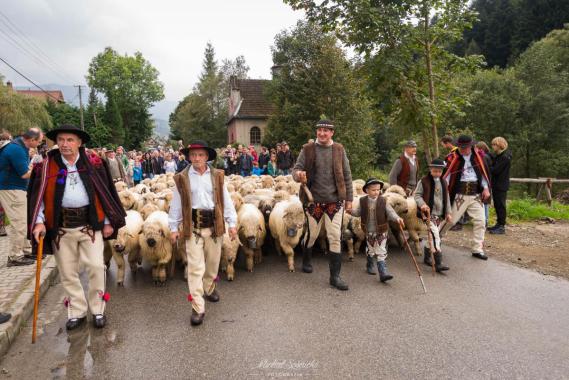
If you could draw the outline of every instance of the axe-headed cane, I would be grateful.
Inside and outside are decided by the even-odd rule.
[[[39,237],[37,252],[36,263],[35,289],[34,296],[33,322],[32,337],[32,344],[34,344],[36,340],[37,321],[38,315],[39,302],[40,294],[40,280],[42,267],[43,251],[44,234],[42,233]]]
[[[405,237],[403,228],[400,224],[399,227],[400,231],[403,235],[404,244],[414,264],[420,280],[422,286],[425,294],[426,293],[427,293],[426,287],[424,282],[423,279],[422,274],[414,256],[408,243]]]
[[[435,251],[433,239],[431,231],[431,228],[430,211],[428,210],[424,212],[422,211],[423,220],[427,227],[427,232],[429,248],[430,255],[431,259],[432,271],[433,276],[434,276],[436,275],[436,271],[434,259],[434,251]]]

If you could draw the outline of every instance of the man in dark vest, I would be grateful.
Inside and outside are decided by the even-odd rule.
[[[316,125],[317,142],[304,145],[293,170],[293,177],[295,181],[305,184],[312,193],[315,203],[307,204],[305,199],[301,199],[305,205],[308,224],[308,228],[302,243],[303,249],[303,271],[310,274],[313,270],[311,262],[313,246],[323,225],[325,226],[329,247],[330,284],[340,290],[348,290],[348,285],[340,278],[341,264],[341,236],[343,211],[350,212],[352,208],[353,189],[350,165],[345,151],[342,145],[332,141],[335,128],[334,124],[328,120],[321,120]]]
[[[417,146],[416,142],[410,139],[405,145],[404,152],[395,162],[389,174],[389,181],[390,185],[400,185],[406,192],[409,196],[414,190],[416,186],[419,174],[419,163],[416,156]]]
[[[93,324],[98,328],[104,327],[107,319],[104,315],[105,305],[110,296],[105,290],[104,240],[115,239],[119,228],[125,225],[125,213],[105,162],[94,153],[87,153],[82,144],[89,142],[91,136],[74,125],[65,125],[45,133],[46,136],[55,142],[59,148],[50,151],[46,160],[34,167],[28,189],[28,237],[38,243],[40,235],[45,235],[44,250],[52,250],[55,256],[63,287],[67,296],[65,302],[68,312],[67,330],[78,328],[85,321],[88,308],[93,316]],[[88,272],[88,291],[86,299],[80,279],[82,268]]]
[[[441,272],[450,269],[442,263],[442,259],[441,242],[439,230],[440,225],[445,219],[448,223],[452,220],[450,199],[446,182],[440,179],[446,166],[445,161],[437,158],[432,161],[429,165],[429,173],[420,180],[414,193],[414,197],[417,204],[417,216],[425,220],[426,216],[430,215],[429,228],[429,233],[431,234],[435,252],[434,255],[436,272]],[[424,253],[424,263],[430,267],[432,264],[430,250],[425,246]]]
[[[173,190],[173,196],[169,212],[169,225],[171,232],[171,239],[174,245],[179,237],[186,240],[186,247],[189,294],[188,299],[192,303],[191,325],[196,326],[203,322],[205,315],[205,306],[204,297],[211,302],[218,302],[220,297],[216,289],[216,281],[221,255],[222,242],[225,231],[225,223],[228,224],[230,237],[233,241],[237,236],[237,215],[224,181],[224,171],[216,169],[208,165],[207,161],[214,161],[217,155],[215,150],[209,147],[202,141],[196,141],[180,151],[188,158],[191,164],[174,176],[176,186]],[[183,237],[178,230],[181,224]]]
[[[450,196],[452,220],[443,222],[440,227],[441,235],[444,235],[449,228],[456,223],[465,212],[472,218],[473,224],[472,256],[483,260],[487,260],[483,247],[485,231],[485,216],[483,202],[490,198],[490,188],[489,169],[482,156],[473,146],[473,140],[471,136],[461,135],[458,139],[456,144],[458,148],[452,155],[447,169],[443,177],[448,185],[448,191]]]

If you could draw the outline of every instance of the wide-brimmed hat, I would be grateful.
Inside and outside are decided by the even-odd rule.
[[[362,189],[365,192],[368,186],[375,185],[377,184],[381,185],[381,189],[383,189],[384,185],[384,182],[378,179],[374,178],[371,178],[367,180]]]
[[[471,136],[467,135],[460,135],[455,142],[455,145],[460,148],[461,147],[467,147],[476,144],[476,142]]]
[[[408,140],[405,144],[404,147],[415,147],[416,149],[417,145],[416,141],[412,140]]]
[[[206,142],[202,140],[196,140],[186,147],[187,148],[180,149],[180,152],[185,155],[183,156],[189,157],[190,150],[195,149],[203,149],[207,151],[208,153],[208,161],[212,161],[216,159],[217,155],[216,151],[212,148],[208,146]]]
[[[436,158],[431,161],[432,162],[428,165],[430,169],[431,168],[439,168],[443,169],[447,166],[446,165],[445,161],[439,158]]]
[[[335,128],[335,126],[333,122],[324,118],[316,123],[316,128],[326,128],[332,130],[336,129]]]
[[[78,127],[74,125],[66,124],[67,125],[62,125],[45,133],[46,137],[55,142],[59,133],[71,133],[77,135],[81,139],[83,144],[88,143],[91,139],[88,133]]]

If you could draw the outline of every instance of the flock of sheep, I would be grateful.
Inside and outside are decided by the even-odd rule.
[[[294,255],[305,230],[306,218],[299,196],[300,184],[294,181],[291,176],[256,176],[244,177],[232,175],[224,179],[238,216],[238,239],[232,241],[227,233],[223,238],[221,267],[230,282],[235,279],[235,264],[239,251],[244,254],[246,270],[250,272],[263,260],[262,246],[272,246],[279,255],[286,255],[289,272],[295,272]],[[175,185],[172,174],[164,174],[143,181],[131,189],[122,181],[115,184],[122,204],[127,213],[126,225],[119,230],[117,239],[105,242],[105,262],[108,268],[112,257],[118,266],[117,283],[121,287],[125,280],[125,256],[134,276],[144,260],[151,264],[154,283],[158,285],[164,284],[168,276],[173,277],[177,263],[184,268],[184,277],[187,278],[187,261],[185,251],[185,241],[180,238],[176,244],[171,243],[168,221],[168,212]],[[406,198],[403,189],[398,186],[389,186],[383,195],[398,214],[404,219],[414,253],[420,256],[421,248],[419,235],[426,229],[416,215],[417,205],[412,197]],[[346,213],[343,218],[343,230],[342,237],[347,249],[348,258],[351,262],[365,240],[360,218]],[[354,180],[354,204],[363,194],[364,180]],[[401,246],[406,238],[394,224],[391,235]],[[323,227],[319,237],[319,245],[326,250],[326,234]]]

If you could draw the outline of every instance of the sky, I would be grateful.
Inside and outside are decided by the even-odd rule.
[[[208,41],[213,44],[219,62],[226,57],[232,59],[243,54],[250,68],[249,74],[251,78],[269,78],[272,61],[270,49],[276,34],[295,25],[303,16],[302,12],[294,11],[280,0],[116,0],[0,0],[0,56],[13,66],[38,84],[56,83],[66,85],[86,84],[85,77],[90,60],[109,45],[121,54],[132,54],[138,50],[160,73],[159,78],[165,85],[165,100],[177,102],[191,91],[201,70],[204,49]],[[29,86],[28,82],[16,74],[0,60],[0,73],[17,86]]]

